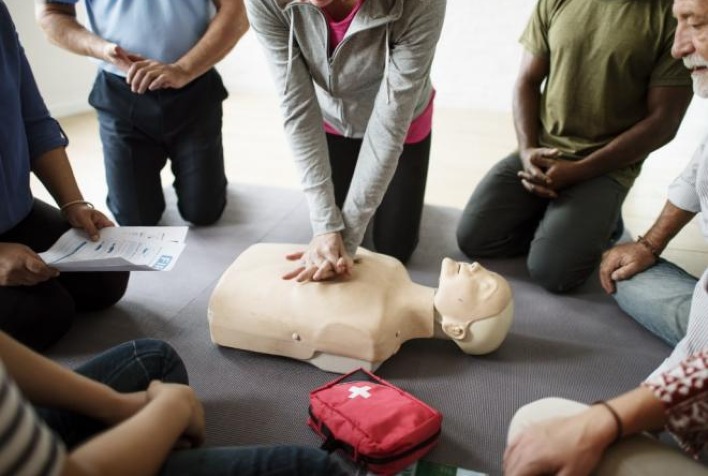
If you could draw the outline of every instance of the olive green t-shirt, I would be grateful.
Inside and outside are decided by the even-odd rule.
[[[647,95],[649,88],[659,86],[691,86],[690,74],[680,60],[673,59],[670,54],[676,23],[671,11],[672,0],[540,0],[520,40],[521,44],[533,55],[542,56],[549,60],[550,69],[542,94],[540,109],[541,130],[539,140],[540,146],[558,148],[564,158],[575,160],[586,156],[600,148],[644,118],[647,113]],[[641,161],[609,173],[616,181],[629,188],[641,170]]]

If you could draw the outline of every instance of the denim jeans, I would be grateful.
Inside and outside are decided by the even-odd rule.
[[[617,282],[614,297],[621,308],[639,323],[671,346],[675,346],[684,336],[688,327],[690,308],[693,294],[698,279],[674,264],[663,259],[659,259],[655,265],[627,280]]]
[[[165,462],[160,474],[166,476],[184,475],[195,476],[231,475],[248,476],[269,475],[318,476],[337,476],[346,474],[328,454],[318,449],[292,446],[255,447],[242,447],[199,448],[172,452]],[[152,339],[141,339],[122,344],[103,353],[76,369],[78,373],[104,383],[121,392],[144,391],[152,380],[188,384],[188,376],[184,365],[178,354],[167,343]],[[70,449],[105,429],[104,425],[89,418],[69,412],[37,407],[38,413],[59,436]]]

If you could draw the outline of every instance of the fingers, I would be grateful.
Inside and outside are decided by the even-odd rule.
[[[291,253],[290,253],[286,255],[286,259],[290,261],[294,261],[301,260],[303,257],[305,253],[304,251],[299,251]]]
[[[526,179],[522,179],[521,181],[524,188],[529,192],[533,194],[541,197],[550,199],[554,199],[558,197],[557,193],[553,190],[549,188],[532,182]]]
[[[607,294],[612,294],[616,291],[615,283],[612,277],[612,273],[617,267],[615,262],[614,255],[609,253],[605,253],[602,260],[599,273],[600,281],[602,287]]]

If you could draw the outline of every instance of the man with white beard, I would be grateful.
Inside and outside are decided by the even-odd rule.
[[[606,252],[600,267],[600,280],[605,291],[612,294],[622,309],[637,321],[671,346],[675,346],[686,335],[692,298],[698,279],[676,265],[660,257],[669,242],[698,213],[703,236],[708,238],[708,136],[695,152],[693,158],[684,171],[670,186],[666,203],[660,215],[652,226],[633,243],[620,244]],[[692,13],[690,19],[682,22],[680,17],[672,53],[676,58],[682,58],[685,66],[692,72],[693,88],[696,95],[707,98],[708,92],[708,26],[696,23],[700,15]],[[704,1],[675,0],[674,10],[678,15],[685,8],[708,14],[708,3]]]
[[[560,475],[584,476],[589,474],[621,476],[637,475],[655,476],[671,474],[694,476],[708,474],[708,467],[645,433],[668,430],[687,454],[704,462],[708,445],[708,269],[697,283],[686,279],[682,284],[689,287],[690,309],[686,317],[688,330],[669,357],[640,386],[609,400],[596,402],[590,406],[559,398],[547,398],[528,404],[517,411],[510,425],[507,449],[504,454],[504,471],[507,476]],[[615,247],[605,255],[601,269],[603,285],[610,291],[616,285],[618,294],[624,292],[624,279],[642,269],[650,267],[631,280],[641,276],[647,286],[642,290],[637,284],[634,297],[651,300],[659,287],[678,286],[670,283],[675,266],[656,257],[666,244],[697,212],[703,233],[708,238],[708,138],[706,138],[685,170],[670,187],[668,201],[656,222],[638,242]],[[673,13],[678,21],[672,52],[674,57],[683,58],[685,66],[692,71],[694,90],[697,95],[708,98],[708,0],[674,0]]]

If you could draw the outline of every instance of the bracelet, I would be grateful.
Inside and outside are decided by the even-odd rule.
[[[75,205],[79,205],[79,204],[88,206],[90,209],[94,209],[94,207],[92,203],[88,201],[81,199],[77,200],[70,201],[64,204],[60,207],[60,211],[63,212],[70,207]]]
[[[615,444],[622,439],[624,431],[623,426],[621,419],[619,415],[616,411],[610,404],[603,400],[599,400],[592,403],[592,405],[600,405],[607,409],[612,416],[615,422],[616,428],[616,433],[614,438],[611,444]]]
[[[641,235],[638,235],[636,241],[638,243],[645,247],[654,257],[658,259],[661,255],[661,251],[656,247],[646,238]]]

